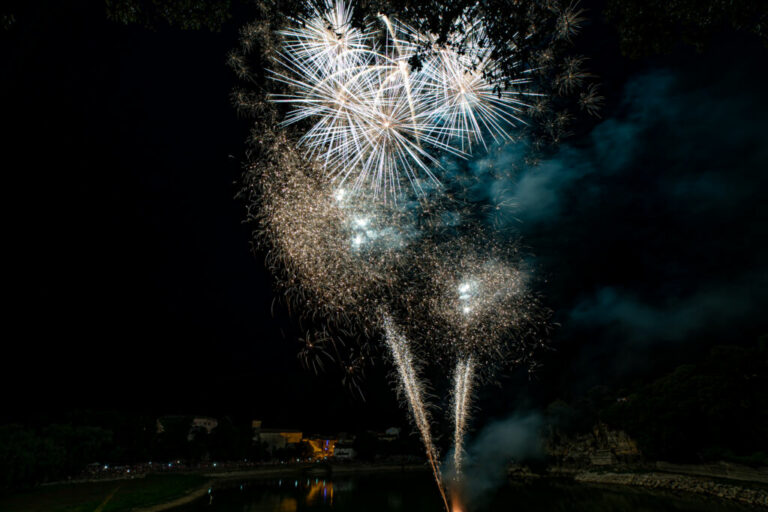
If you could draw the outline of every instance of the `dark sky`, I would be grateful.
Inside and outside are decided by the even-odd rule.
[[[296,357],[298,328],[279,306],[272,316],[273,285],[260,257],[251,254],[243,204],[234,198],[249,124],[236,116],[228,98],[235,81],[224,61],[244,20],[234,19],[219,33],[128,27],[108,21],[99,1],[27,5],[10,31],[2,34],[3,160],[6,221],[6,298],[2,366],[6,416],[21,418],[26,410],[62,411],[76,407],[111,408],[130,411],[209,413],[258,417],[275,425],[348,429],[403,422],[380,365],[368,375],[366,404],[352,398],[333,375],[317,378],[302,370]],[[718,343],[750,344],[768,330],[768,145],[767,50],[758,43],[738,34],[723,34],[699,53],[683,47],[666,56],[632,61],[621,57],[614,29],[602,22],[599,2],[592,7],[593,23],[576,42],[602,80],[606,104],[602,119],[589,123],[539,168],[521,173],[512,183],[496,184],[519,205],[511,215],[548,281],[544,293],[560,324],[540,374],[532,382],[516,374],[483,392],[482,408],[492,416],[574,395],[598,383],[618,384],[636,376],[662,372]]]

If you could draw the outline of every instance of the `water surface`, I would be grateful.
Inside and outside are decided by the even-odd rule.
[[[194,504],[177,509],[177,512],[313,512],[317,511],[342,512],[442,512],[443,508],[429,473],[399,473],[378,475],[340,476],[333,478],[288,478],[236,483],[225,488],[212,490],[210,496]],[[741,512],[754,509],[717,499],[623,487],[586,485],[559,481],[543,480],[530,483],[508,483],[484,496],[468,508],[470,512],[501,511],[542,512],[668,512],[674,511],[727,512]]]

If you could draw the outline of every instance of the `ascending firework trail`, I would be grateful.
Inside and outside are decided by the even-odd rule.
[[[471,403],[475,367],[473,359],[470,356],[465,359],[460,359],[457,364],[454,371],[453,408],[454,432],[454,442],[453,467],[455,478],[458,481],[461,475],[463,460],[463,447],[464,439]]]
[[[431,467],[442,499],[447,510],[450,510],[444,489],[439,463],[439,458],[431,436],[429,415],[424,399],[423,385],[420,381],[408,341],[398,330],[389,316],[385,316],[384,320],[385,334],[385,340],[391,356],[397,370],[400,390],[406,400],[416,426],[420,433],[424,444],[428,460]]]

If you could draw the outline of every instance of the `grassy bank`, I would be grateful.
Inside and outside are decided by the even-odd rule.
[[[126,512],[133,509],[167,502],[184,495],[204,485],[208,479],[201,475],[175,474],[173,475],[149,475],[143,478],[128,480],[55,485],[40,487],[28,492],[0,498],[0,510],[4,512]]]
[[[309,465],[266,467],[235,471],[219,471],[207,473],[152,475],[136,479],[52,485],[37,488],[31,491],[0,498],[0,512],[116,512],[165,510],[171,505],[180,505],[178,498],[198,499],[205,494],[205,487],[216,482],[219,487],[229,481],[264,479],[296,475],[336,475],[368,473],[412,471],[426,471],[426,465],[375,464]],[[195,490],[201,490],[202,494],[190,495]]]

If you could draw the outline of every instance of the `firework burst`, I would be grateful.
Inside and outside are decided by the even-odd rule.
[[[282,165],[263,172],[259,181],[261,202],[258,213],[262,221],[263,237],[270,241],[269,263],[283,278],[283,286],[293,302],[301,304],[339,326],[357,326],[364,330],[375,323],[375,312],[390,295],[405,251],[417,233],[406,221],[407,213],[374,201],[367,202],[358,197],[353,201],[346,189],[335,187],[329,180],[301,161],[290,161],[295,157],[287,156]]]
[[[488,79],[494,72],[493,47],[487,46],[481,21],[471,21],[468,34],[453,34],[447,43],[438,45],[434,36],[423,34],[394,18],[382,15],[361,29],[351,26],[351,7],[340,0],[315,9],[309,17],[295,20],[291,27],[278,32],[283,39],[282,48],[274,59],[277,69],[270,76],[286,86],[289,92],[275,94],[272,101],[290,104],[292,108],[283,120],[286,125],[306,121],[311,125],[298,141],[311,158],[317,158],[323,171],[338,182],[355,190],[367,189],[385,197],[399,197],[403,178],[419,193],[421,180],[439,182],[434,170],[440,167],[437,155],[446,153],[464,157],[476,143],[486,147],[486,135],[496,141],[509,140],[511,127],[522,122],[521,115],[528,106],[523,97],[534,94],[522,90],[528,78],[507,80],[503,89]],[[421,62],[418,70],[413,67],[413,61]]]

